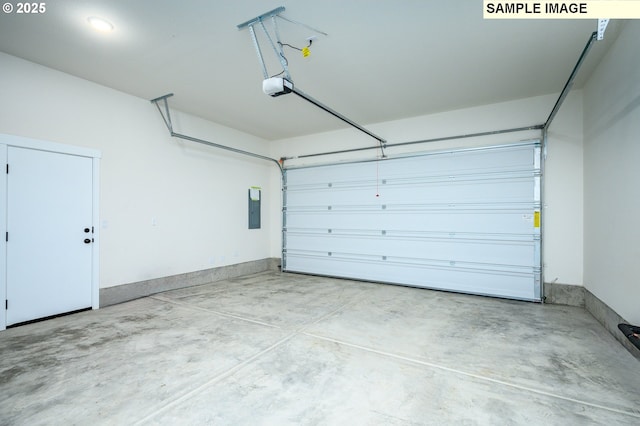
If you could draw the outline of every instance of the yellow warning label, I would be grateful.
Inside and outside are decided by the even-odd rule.
[[[533,224],[534,222],[534,228],[540,228],[540,211],[534,211],[534,219]]]
[[[303,58],[304,57],[308,57],[310,54],[310,49],[307,47],[303,47],[301,51],[302,51]]]

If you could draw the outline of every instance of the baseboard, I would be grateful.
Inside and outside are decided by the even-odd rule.
[[[626,348],[637,358],[640,359],[640,351],[622,334],[618,328],[618,324],[627,322],[612,309],[589,291],[582,286],[560,284],[554,283],[544,283],[544,289],[545,303],[583,307],[599,322]]]
[[[583,286],[552,283],[544,283],[544,297],[545,303],[584,307],[585,305],[585,289]]]
[[[138,282],[109,287],[100,289],[100,308],[148,296],[156,293],[204,284],[256,273],[272,270],[277,270],[280,263],[280,258],[266,258],[264,259],[197,271]]]
[[[623,323],[627,323],[627,321],[616,312],[589,291],[585,289],[585,309],[594,317],[633,355],[640,360],[640,350],[634,346],[622,332],[618,328],[618,324]]]

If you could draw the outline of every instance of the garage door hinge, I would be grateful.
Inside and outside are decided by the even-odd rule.
[[[8,301],[6,298],[5,303],[5,310],[8,310]]]
[[[6,174],[9,174],[9,164],[6,164]]]
[[[8,242],[8,230],[6,233],[5,241]]]

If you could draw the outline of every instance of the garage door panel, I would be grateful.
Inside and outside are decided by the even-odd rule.
[[[392,255],[399,257],[417,257],[425,259],[435,259],[450,262],[469,262],[493,264],[503,264],[521,266],[534,266],[535,242],[521,242],[513,241],[507,242],[498,240],[494,241],[489,240],[482,242],[457,239],[419,239],[379,238],[374,236],[358,235],[347,233],[342,235],[334,233],[332,234],[302,234],[290,233],[287,238],[288,252],[299,250],[315,251],[321,253],[332,253],[338,250],[348,253],[360,253],[386,258]],[[366,246],[366,253],[361,249]]]
[[[538,141],[516,145],[446,152],[367,163],[344,164],[285,170],[285,222],[283,248],[283,270],[386,282],[540,301],[540,150]]]
[[[299,254],[292,254],[290,259],[300,265],[296,272],[315,274],[419,287],[526,300],[534,300],[538,297],[531,284],[534,277],[532,273],[473,268],[455,267],[445,265],[422,263],[413,263],[389,260],[383,263],[376,259],[356,259],[348,257],[341,258],[337,255],[333,257],[306,256]]]
[[[338,207],[342,205],[357,205],[380,206],[387,204],[405,203],[409,200],[426,205],[438,203],[480,203],[521,202],[530,201],[534,192],[534,183],[531,176],[514,178],[490,179],[478,181],[447,181],[432,183],[387,183],[376,187],[374,182],[368,185],[348,187],[344,188],[324,186],[316,189],[289,191],[287,195],[287,206],[292,210],[297,206]]]
[[[390,161],[376,161],[315,166],[297,169],[288,169],[289,173],[304,170],[294,182],[290,182],[291,189],[301,188],[308,185],[314,185],[332,182],[337,185],[343,182],[362,180],[369,180],[365,176],[380,174],[386,179],[393,180],[405,178],[413,180],[414,177],[464,175],[487,175],[503,173],[515,173],[529,171],[535,166],[535,159],[532,159],[528,147],[521,145],[515,149],[499,151],[495,149],[488,150],[483,148],[476,152],[464,151],[444,153],[434,153],[395,158]]]
[[[391,204],[404,203],[409,199],[426,205],[438,203],[488,203],[511,202],[521,202],[531,200],[524,194],[533,193],[533,186],[530,178],[509,179],[474,181],[452,181],[418,185],[414,183],[404,185],[396,184],[386,184],[379,187],[380,199],[379,203],[386,203]]]
[[[402,229],[418,232],[440,231],[450,233],[473,233],[480,230],[484,233],[507,234],[528,234],[533,235],[533,205],[528,209],[522,209],[507,213],[479,212],[475,211],[467,212],[444,210],[437,212],[424,211],[400,212],[383,211],[371,212],[364,210],[347,213],[337,213],[331,214],[321,213],[287,214],[287,228],[305,228],[310,225],[316,228],[333,229],[337,228],[352,229],[372,229],[380,231],[397,229],[402,224]]]
[[[406,176],[411,176],[415,174],[414,170],[427,171],[431,174],[470,173],[482,173],[519,170],[530,168],[533,162],[526,146],[522,145],[509,150],[489,149],[481,148],[473,150],[461,150],[427,154],[404,158],[402,163],[381,162],[380,170],[388,173],[391,177]]]
[[[303,186],[331,182],[338,183],[344,181],[362,180],[362,176],[374,176],[378,173],[391,180],[406,177],[412,180],[416,176],[448,176],[454,174],[485,174],[501,172],[520,172],[533,169],[534,164],[529,147],[523,145],[507,150],[492,149],[462,150],[428,154],[402,158],[392,161],[351,163],[346,167],[342,164],[288,170],[294,172],[304,171],[296,181],[290,183],[291,189],[295,189]]]

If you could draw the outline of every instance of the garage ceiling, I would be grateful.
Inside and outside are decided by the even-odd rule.
[[[343,128],[347,125],[293,96],[269,97],[261,92],[262,73],[247,30],[239,31],[236,25],[282,5],[287,9],[282,15],[328,33],[328,37],[320,35],[311,47],[311,56],[304,59],[298,50],[286,49],[290,70],[297,87],[358,123],[364,125],[466,107],[560,92],[597,21],[591,20],[483,20],[481,1],[406,0],[292,1],[237,0],[232,2],[204,0],[175,1],[137,0],[58,0],[46,3],[47,11],[39,15],[0,14],[0,51],[14,55],[148,100],[172,92],[172,107],[269,140],[281,139]],[[604,41],[595,45],[576,85],[584,82],[619,32],[619,23],[611,22]],[[281,40],[301,48],[315,32],[301,25],[280,21]],[[116,30],[107,34],[96,32],[86,23],[89,16],[100,16],[112,22]],[[270,73],[280,72],[273,52],[261,38]]]

